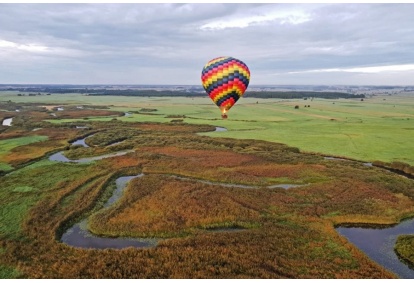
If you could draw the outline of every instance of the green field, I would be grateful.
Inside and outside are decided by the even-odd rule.
[[[219,110],[208,97],[202,98],[181,97],[177,98],[154,97],[96,96],[86,96],[78,94],[59,94],[36,96],[17,96],[15,92],[0,92],[0,101],[29,102],[61,104],[105,105],[110,106],[111,110],[124,112],[131,111],[138,111],[142,108],[152,108],[158,110],[150,115],[146,112],[116,119],[127,121],[138,121],[169,122],[174,119],[166,116],[171,115],[185,115],[184,122],[195,124],[209,124],[228,128],[227,132],[209,133],[205,135],[249,139],[257,139],[282,143],[299,148],[302,152],[312,152],[345,157],[366,161],[373,161],[378,160],[386,162],[399,161],[414,165],[414,128],[413,124],[414,114],[414,97],[409,95],[389,96],[378,96],[362,100],[342,99],[329,100],[325,99],[301,100],[263,99],[244,97],[229,111],[229,119],[225,120],[221,119]],[[49,120],[55,123],[74,121],[69,119]],[[107,121],[114,118],[94,118],[89,119]],[[299,109],[294,109],[295,105],[299,105]]]
[[[4,156],[8,153],[14,148],[32,143],[33,143],[45,140],[49,137],[45,136],[30,136],[28,137],[23,137],[8,139],[3,140],[2,138],[0,141],[0,158]],[[4,171],[12,169],[13,167],[6,163],[0,161],[0,170],[4,170]]]
[[[41,141],[45,140],[49,137],[45,136],[30,136],[28,137],[23,137],[8,139],[4,140],[0,140],[0,156],[5,154],[9,152],[12,149],[18,146],[24,145]]]

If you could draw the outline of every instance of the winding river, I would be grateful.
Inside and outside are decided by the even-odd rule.
[[[143,248],[156,246],[158,240],[154,239],[124,238],[119,237],[117,238],[112,238],[96,236],[89,232],[87,228],[88,222],[87,218],[74,225],[63,234],[61,238],[62,242],[73,247],[91,249],[108,249],[106,248],[120,249],[130,247]],[[129,150],[115,153],[92,157],[79,159],[75,160],[71,160],[64,156],[62,151],[54,154],[49,157],[50,161],[64,162],[83,163],[126,154],[133,151]],[[116,188],[113,193],[113,194],[104,205],[104,208],[108,207],[117,201],[121,196],[128,183],[131,179],[144,176],[140,174],[135,176],[126,176],[116,179]],[[85,141],[86,138],[78,139],[71,143],[73,145],[81,145],[85,147],[89,147]]]
[[[68,245],[79,248],[96,249],[104,249],[108,248],[119,249],[130,247],[143,248],[153,247],[157,245],[159,239],[137,238],[124,238],[120,237],[116,238],[100,237],[89,232],[87,228],[88,223],[88,219],[86,218],[74,225],[63,234],[61,238],[62,242]],[[104,208],[108,207],[115,203],[122,195],[128,183],[132,179],[141,177],[145,174],[141,174],[134,176],[124,176],[116,179],[116,188],[112,195],[104,205]],[[52,161],[82,163],[128,153],[129,151],[121,152],[94,157],[75,160],[71,160],[65,157],[62,152],[55,153],[48,158]],[[257,189],[260,187],[238,184],[231,184],[201,180],[197,182],[214,185],[219,185],[225,187],[233,187],[249,189]],[[278,184],[270,186],[266,188],[277,188],[288,189],[294,187],[302,186],[304,185],[288,184]],[[72,142],[72,145],[81,145],[85,147],[89,147],[85,142],[86,137]],[[240,231],[244,229],[234,229],[224,228],[222,229],[213,229],[214,232],[229,232]],[[170,177],[183,180],[193,180],[195,179],[178,176],[170,175]],[[227,129],[219,127],[216,127],[216,131],[226,131]]]
[[[88,220],[87,218],[68,229],[62,236],[60,240],[64,243],[71,246],[80,248],[105,249],[109,248],[116,249],[120,249],[130,247],[142,248],[153,247],[157,245],[158,239],[142,238],[144,239],[136,238],[125,238],[119,237],[115,238],[101,237],[90,233],[87,228]],[[110,199],[104,204],[104,208],[108,207],[114,203],[119,199],[130,180],[134,178],[138,178],[143,176],[143,174],[132,176],[126,176],[116,179],[116,188]]]
[[[399,234],[414,234],[414,219],[410,219],[402,222],[396,226],[385,228],[337,227],[336,231],[340,234],[345,237],[373,260],[396,274],[401,278],[414,278],[414,270],[410,268],[404,263],[400,261],[394,250],[395,241]],[[142,248],[155,247],[160,239],[126,238],[110,238],[97,236],[90,233],[87,229],[87,219],[84,219],[73,226],[64,233],[61,238],[62,242],[74,247],[83,248],[104,249],[108,248],[119,249],[130,247]],[[142,174],[132,176],[126,176],[116,179],[116,188],[109,200],[105,203],[104,208],[108,207],[117,201],[122,195],[124,190],[131,179],[145,176]],[[82,163],[128,153],[128,151],[94,157],[75,160],[70,160],[63,156],[62,151],[53,155],[49,159],[53,161]],[[260,187],[237,184],[228,184],[201,180],[197,180],[198,182],[229,187],[234,187],[250,189],[257,189]],[[277,185],[267,186],[267,188],[281,188],[286,189],[307,185],[287,184],[279,184]],[[86,147],[85,138],[74,142],[71,144],[80,144]],[[186,180],[191,178],[179,176],[172,176],[170,177]],[[216,131],[226,131],[225,128],[216,127]],[[338,158],[328,157],[324,159],[330,159],[334,160]],[[372,166],[372,163],[366,163],[365,166]]]

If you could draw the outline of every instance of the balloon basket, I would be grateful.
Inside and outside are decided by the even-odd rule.
[[[227,114],[223,114],[221,115],[222,119],[227,119],[228,118]]]

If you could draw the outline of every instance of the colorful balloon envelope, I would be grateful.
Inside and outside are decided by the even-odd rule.
[[[243,95],[247,88],[250,80],[250,71],[246,64],[240,60],[232,57],[219,57],[209,61],[203,68],[201,78],[204,89],[215,104],[220,108],[223,118],[227,118],[227,112],[239,99]]]

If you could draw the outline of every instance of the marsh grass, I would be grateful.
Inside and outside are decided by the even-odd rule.
[[[2,171],[7,172],[5,171],[9,171],[14,168],[10,165],[9,164],[0,162],[0,172]]]
[[[0,265],[0,279],[9,279],[18,278],[18,277],[20,274],[16,269],[5,266]]]
[[[53,162],[46,161],[42,161],[16,171],[6,176],[1,177],[0,188],[0,220],[2,224],[0,228],[1,237],[12,238],[19,238],[21,235],[21,225],[31,209],[36,203],[47,195],[50,191],[58,190],[66,184],[78,178],[84,174],[89,174],[85,170],[86,166],[73,166],[69,164],[57,164]]]
[[[411,267],[414,267],[414,236],[412,235],[402,235],[398,236],[396,241],[395,248],[394,248],[398,256]]]
[[[37,198],[30,196],[25,196],[27,197],[17,199],[10,201],[5,202],[3,199],[2,204],[0,208],[0,218],[2,224],[0,228],[0,237],[5,238],[14,239],[18,239],[21,235],[21,224],[24,220],[28,211],[36,202]]]

